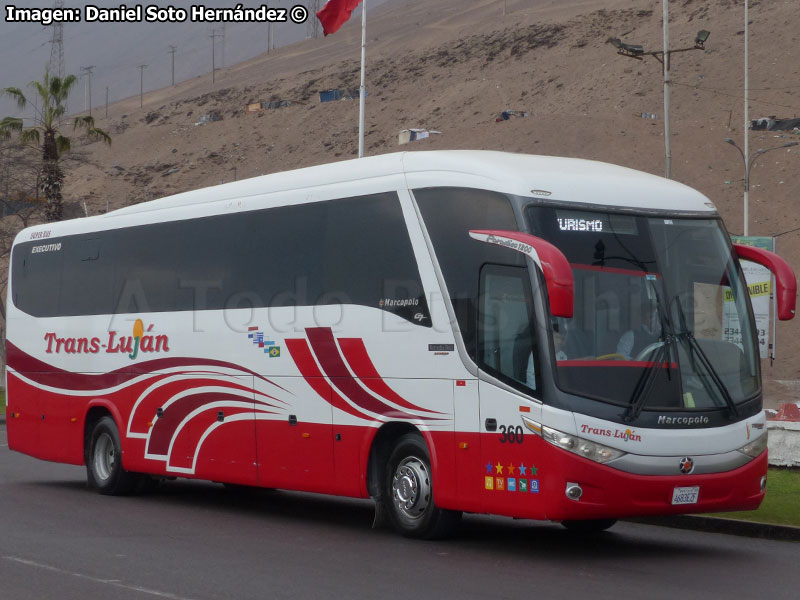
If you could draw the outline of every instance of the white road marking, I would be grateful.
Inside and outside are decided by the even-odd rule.
[[[151,589],[134,585],[130,585],[123,583],[119,580],[98,578],[80,573],[67,571],[56,567],[17,557],[11,556],[3,556],[3,559],[9,561],[53,572],[71,576],[110,586],[134,591],[150,595],[173,600],[192,600],[192,599],[174,594]]]

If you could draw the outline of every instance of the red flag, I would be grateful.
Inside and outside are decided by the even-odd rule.
[[[360,4],[362,0],[329,0],[321,10],[316,13],[318,18],[322,25],[325,36],[336,32],[350,17],[353,10]]]

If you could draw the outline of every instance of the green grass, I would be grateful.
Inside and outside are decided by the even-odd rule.
[[[6,396],[5,390],[0,390],[0,413],[5,414],[6,404],[5,400]]]
[[[769,468],[767,490],[764,501],[758,510],[729,513],[716,513],[708,516],[715,516],[733,519],[800,527],[800,471],[795,469]]]

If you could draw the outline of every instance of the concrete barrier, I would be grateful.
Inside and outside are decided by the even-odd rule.
[[[767,423],[769,438],[768,442],[769,456],[769,464],[774,466],[793,467],[800,467],[800,407],[799,403],[782,404],[777,411],[771,410],[767,411],[768,418]]]

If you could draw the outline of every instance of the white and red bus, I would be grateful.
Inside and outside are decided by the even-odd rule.
[[[232,484],[371,498],[399,532],[412,537],[437,537],[451,531],[463,511],[557,521],[574,528],[604,529],[620,517],[755,509],[764,498],[767,468],[766,431],[755,326],[739,258],[766,264],[776,275],[779,318],[793,317],[796,285],[792,271],[780,257],[758,249],[733,246],[713,203],[696,191],[673,181],[594,161],[473,151],[397,153],[275,174],[164,198],[99,216],[31,227],[17,235],[11,257],[8,296],[7,428],[9,448],[41,459],[86,466],[89,482],[103,494],[129,494],[150,478],[197,478]]]

